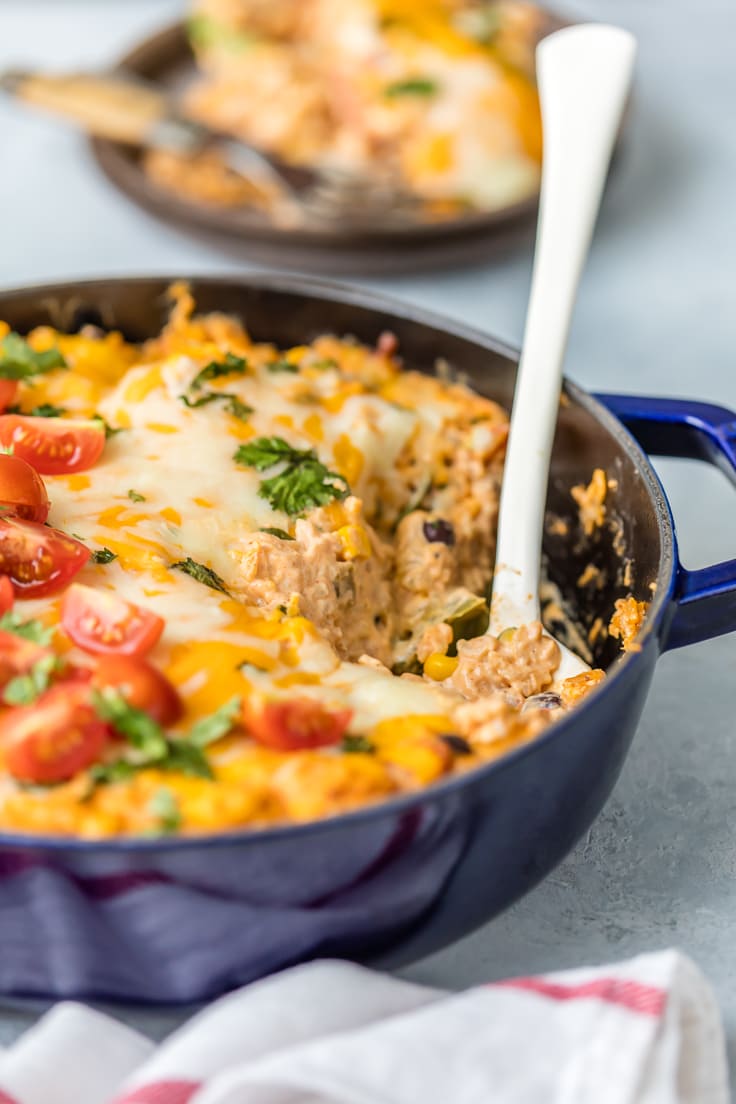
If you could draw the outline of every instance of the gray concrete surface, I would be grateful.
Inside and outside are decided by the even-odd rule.
[[[695,396],[736,405],[736,219],[733,202],[736,156],[734,40],[736,36],[735,0],[572,0],[566,9],[578,15],[618,22],[638,34],[640,49],[636,103],[626,155],[610,189],[583,287],[569,353],[569,375],[594,388]],[[675,944],[693,956],[715,986],[736,1062],[736,823],[734,722],[736,636],[663,657],[641,727],[613,799],[584,842],[546,882],[503,917],[450,948],[403,971],[407,978],[455,988],[506,974],[601,962]],[[244,266],[172,228],[158,224],[119,197],[96,172],[81,139],[63,128],[0,101],[0,133],[5,158],[0,181],[0,284],[102,273],[224,271]],[[100,65],[182,8],[175,0],[1,0],[0,5],[0,64]],[[366,282],[398,296],[430,306],[518,342],[521,335],[529,277],[528,250],[481,268]],[[669,461],[659,466],[678,521],[684,561],[699,566],[736,553],[736,499],[723,478],[695,465]],[[0,1006],[0,1042],[11,1039],[30,1021],[31,1015]],[[128,1012],[123,1014],[156,1037],[177,1022],[170,1015]]]

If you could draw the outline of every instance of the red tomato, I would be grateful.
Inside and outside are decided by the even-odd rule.
[[[105,446],[105,431],[99,422],[37,417],[11,414],[0,416],[0,444],[8,448],[13,447],[13,454],[27,461],[41,474],[65,474],[90,469],[99,458]]]
[[[97,654],[141,655],[149,651],[160,638],[164,625],[163,619],[157,615],[110,593],[79,584],[73,584],[63,597],[61,608],[61,620],[64,629],[73,641],[83,650]]]
[[[35,523],[0,516],[0,574],[10,577],[18,598],[34,598],[52,594],[64,587],[68,582],[84,565],[90,557],[90,550],[82,543],[53,528]]]
[[[43,523],[48,517],[50,506],[45,486],[40,476],[32,466],[18,456],[0,453],[0,515],[9,514],[27,520]]]
[[[64,782],[99,760],[109,737],[109,726],[99,719],[88,700],[89,690],[85,684],[65,684],[48,689],[31,705],[12,708],[0,717],[0,745],[6,768],[13,777],[24,782],[44,785]]]
[[[11,582],[8,576],[4,575],[0,575],[0,616],[12,608],[14,602],[15,596],[14,590]]]
[[[49,649],[12,633],[0,631],[0,687],[4,687],[7,682],[18,675],[28,673],[38,660],[52,654]]]
[[[173,725],[183,713],[182,703],[176,690],[164,674],[144,659],[125,655],[100,656],[92,680],[92,685],[100,689],[111,687],[117,689],[131,706],[144,711],[162,726]]]
[[[18,389],[18,380],[0,379],[0,411],[4,411],[7,407],[13,403]]]
[[[244,721],[249,734],[259,743],[278,750],[298,750],[335,744],[341,740],[352,717],[352,710],[330,711],[318,702],[307,698],[298,698],[293,700],[261,703],[254,705],[246,700],[244,707]]]

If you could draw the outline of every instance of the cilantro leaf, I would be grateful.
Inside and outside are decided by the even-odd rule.
[[[137,765],[125,759],[121,759],[106,763],[99,763],[92,766],[88,773],[90,781],[94,787],[99,784],[108,784],[116,782],[127,781],[135,775],[142,765]]]
[[[387,85],[384,90],[384,95],[390,99],[407,95],[416,96],[430,96],[435,94],[440,90],[437,82],[430,78],[414,77],[393,82]]]
[[[145,712],[130,705],[119,692],[110,688],[100,691],[93,691],[92,702],[99,717],[112,725],[118,733],[126,737],[131,746],[141,753],[144,760],[149,764],[164,760],[168,754],[168,741],[161,727]]]
[[[340,745],[340,750],[344,753],[348,754],[357,753],[365,753],[367,754],[374,753],[376,749],[374,744],[364,736],[347,734],[343,738]]]
[[[228,591],[223,580],[210,568],[193,560],[190,556],[184,560],[176,562],[170,565],[174,569],[180,570],[197,581],[207,586],[224,594],[229,595]]]
[[[204,382],[230,375],[244,375],[248,370],[248,365],[246,360],[227,351],[223,361],[212,361],[196,374],[189,387],[194,390],[200,390]]]
[[[60,417],[67,413],[67,409],[47,403],[43,403],[34,407],[29,411],[24,411],[19,405],[15,405],[7,407],[5,412],[19,414],[25,416],[29,416],[47,418],[53,418]]]
[[[146,501],[145,497],[136,491],[132,489],[127,491],[127,495],[130,500],[136,503],[144,502]]]
[[[58,348],[51,348],[42,352],[35,351],[18,333],[10,332],[0,342],[0,378],[15,380],[27,380],[37,375],[45,374],[59,368],[67,368],[67,363]]]
[[[298,463],[316,456],[313,450],[299,450],[294,448],[281,437],[274,436],[270,438],[261,437],[245,445],[240,445],[234,456],[236,463],[255,468],[258,471],[263,471],[283,460],[289,463]]]
[[[106,440],[124,431],[123,427],[113,427],[99,414],[93,414],[91,420],[99,423],[104,430]]]
[[[119,691],[110,688],[93,692],[92,701],[98,716],[109,723],[122,736],[126,738],[132,750],[131,757],[95,765],[88,771],[92,786],[128,780],[141,770],[151,767],[208,779],[213,779],[213,773],[203,748],[228,733],[235,723],[241,704],[240,697],[233,698],[210,716],[196,723],[187,736],[171,737],[146,713],[130,705]]]
[[[119,557],[106,546],[101,549],[93,551],[91,559],[92,558],[93,562],[100,564],[108,564]]]
[[[14,677],[5,686],[2,697],[5,704],[15,706],[32,704],[50,686],[52,674],[60,667],[60,661],[56,655],[46,655],[37,660],[28,673]]]
[[[258,495],[268,501],[272,508],[296,517],[311,508],[328,504],[335,499],[343,500],[350,492],[347,482],[342,476],[329,470],[319,459],[314,450],[297,450],[280,437],[260,438],[239,447],[234,455],[235,462],[262,472],[284,461],[285,467],[280,473],[261,482]]]
[[[243,421],[247,420],[248,416],[253,413],[253,408],[241,401],[238,396],[227,392],[206,392],[196,399],[192,399],[186,393],[179,396],[188,408],[195,409],[209,404],[219,400],[225,401],[225,410],[229,413]]]
[[[164,786],[159,788],[148,803],[148,811],[157,819],[160,830],[166,834],[175,833],[181,827],[182,817],[176,798],[169,788]]]
[[[295,541],[294,537],[284,530],[277,527],[263,527],[259,531],[269,534],[282,540]]]
[[[166,769],[179,771],[187,775],[209,779],[213,779],[213,772],[203,751],[184,737],[169,741],[167,759],[160,765]]]
[[[231,730],[241,707],[241,698],[237,696],[231,699],[210,716],[197,722],[190,731],[188,738],[191,743],[199,748],[203,748],[224,736]]]
[[[208,392],[198,398],[193,400],[187,394],[182,394],[178,397],[189,409],[195,409],[209,404],[223,397],[213,392]]]
[[[0,630],[5,631],[43,646],[48,646],[53,638],[53,629],[46,627],[40,620],[23,620],[19,614],[13,611],[9,611],[0,616]]]
[[[250,414],[254,413],[253,408],[244,403],[236,395],[226,395],[227,400],[225,410],[233,416],[245,422]]]
[[[287,359],[283,358],[267,364],[266,363],[266,368],[269,373],[285,373],[298,374],[300,366],[292,362]]]
[[[291,516],[297,516],[312,508],[326,505],[336,499],[342,500],[350,493],[348,485],[343,477],[330,471],[319,460],[308,460],[288,469],[284,472],[262,482],[259,489],[259,496],[267,500],[273,509],[279,510]]]

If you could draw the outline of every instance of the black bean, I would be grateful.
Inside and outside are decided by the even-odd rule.
[[[527,699],[522,707],[522,711],[534,709],[554,709],[561,708],[562,702],[558,694],[551,692],[545,692],[533,696]]]
[[[451,547],[455,544],[455,535],[452,523],[440,518],[425,522],[423,526],[423,533],[426,540],[431,543],[441,543]]]
[[[450,733],[440,735],[440,739],[457,755],[467,755],[472,754],[472,749],[468,742],[462,737],[456,734]]]

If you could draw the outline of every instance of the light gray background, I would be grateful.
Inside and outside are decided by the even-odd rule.
[[[735,201],[736,0],[571,0],[566,9],[579,16],[615,21],[638,34],[640,51],[635,111],[625,158],[610,188],[582,290],[569,353],[569,375],[591,388],[692,396],[736,405],[736,220]],[[568,861],[512,911],[461,942],[403,972],[416,981],[454,988],[502,976],[611,960],[674,944],[690,953],[716,988],[736,1061],[736,846],[734,691],[736,637],[723,639],[663,657],[632,753],[606,811]],[[227,271],[244,265],[139,212],[99,176],[80,136],[0,99],[0,284],[115,273]],[[0,0],[0,65],[102,66],[151,30],[176,17],[184,5],[171,0]],[[481,268],[368,281],[381,290],[461,318],[517,343],[521,336],[530,270],[529,250]],[[684,561],[693,567],[736,554],[736,499],[723,478],[695,465],[665,461],[659,465],[678,520]],[[177,1021],[165,1014],[125,1012],[125,1017],[158,1037]],[[0,1004],[0,1041],[10,1041],[32,1018]]]

